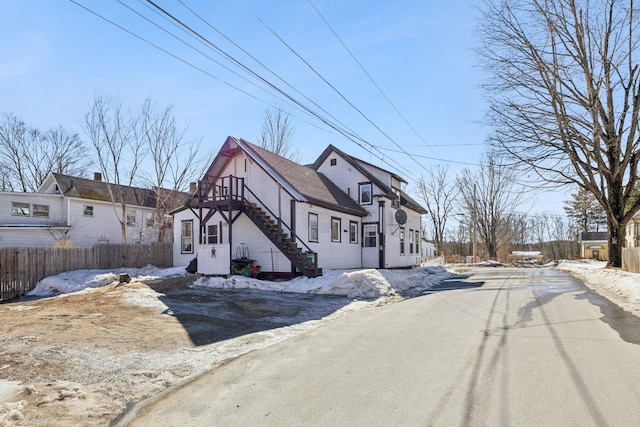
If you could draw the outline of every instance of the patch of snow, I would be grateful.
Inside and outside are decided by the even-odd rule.
[[[640,274],[628,272],[617,269],[606,268],[606,262],[590,260],[578,260],[576,261],[561,261],[557,268],[571,274],[581,280],[584,284],[612,301],[626,310],[640,315]]]
[[[166,277],[174,277],[183,276],[187,274],[183,267],[163,268],[159,268],[150,265],[142,268],[121,268],[114,270],[78,270],[66,272],[54,276],[50,276],[43,279],[26,295],[33,296],[51,296],[81,291],[88,288],[95,288],[108,285],[118,281],[120,273],[127,273],[131,276],[132,280],[151,280]]]
[[[280,292],[341,295],[353,298],[361,298],[372,299],[399,294],[406,295],[415,295],[454,275],[441,267],[422,267],[406,270],[380,270],[374,269],[352,270],[325,270],[322,276],[314,278],[298,277],[288,281],[266,281],[240,276],[232,276],[228,278],[216,277],[203,277],[194,282],[192,286],[227,289],[256,289]]]

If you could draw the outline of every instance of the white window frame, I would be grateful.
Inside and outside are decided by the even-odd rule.
[[[193,220],[181,220],[181,254],[194,254],[193,235]]]
[[[207,225],[207,244],[218,244],[219,242],[219,235],[218,226],[219,225],[216,224],[212,225]]]
[[[32,207],[32,217],[43,218],[49,218],[49,205],[41,204],[33,204]]]
[[[363,224],[363,247],[368,248],[373,248],[377,247],[377,241],[378,237],[377,224]],[[373,242],[373,245],[370,244]]]
[[[353,244],[357,244],[358,242],[358,222],[354,221],[350,221],[349,224],[349,242]]]
[[[335,217],[331,217],[331,241],[333,242],[340,243],[341,241],[341,218]]]
[[[30,217],[31,215],[31,207],[29,203],[17,202],[12,202],[12,216],[17,216]]]
[[[154,228],[155,226],[155,212],[146,212],[145,215],[146,227],[149,228]]]
[[[83,210],[83,216],[88,217],[94,217],[94,206],[90,205],[84,205]]]
[[[399,231],[400,253],[400,255],[404,255],[406,254],[405,247],[405,228],[400,226]]]
[[[364,205],[371,205],[373,202],[373,198],[372,191],[373,187],[371,182],[366,182],[364,183],[359,183],[359,191],[358,195],[359,199],[359,204]],[[369,200],[368,201],[364,200],[363,194],[367,194],[368,193]],[[364,190],[368,187],[368,192]]]
[[[311,213],[311,211],[308,215],[308,238],[309,242],[317,243],[319,240],[319,229],[318,224],[319,218],[317,213]]]
[[[409,253],[411,256],[414,252],[414,231],[413,229],[409,229]]]
[[[126,210],[125,213],[125,222],[127,227],[135,227],[137,223],[136,212],[135,210]]]

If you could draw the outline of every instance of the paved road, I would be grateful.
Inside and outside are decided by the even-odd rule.
[[[131,426],[511,426],[640,426],[640,322],[580,286],[573,279],[555,270],[539,269],[484,268],[463,282],[443,282],[440,291],[402,302],[344,316],[309,333],[238,358],[140,411]]]

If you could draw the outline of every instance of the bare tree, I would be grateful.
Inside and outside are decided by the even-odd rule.
[[[2,184],[3,190],[36,191],[49,173],[74,174],[83,175],[89,163],[84,146],[78,135],[69,131],[61,126],[43,132],[30,126],[12,114],[4,114],[0,120],[0,157]]]
[[[638,178],[640,138],[640,67],[637,59],[640,41],[638,13],[632,0],[487,0],[481,23],[484,45],[481,51],[491,78],[486,86],[491,97],[489,121],[496,128],[491,143],[514,161],[514,165],[536,174],[545,182],[563,185],[574,184],[593,194],[606,213],[609,232],[609,265],[620,267],[625,225],[640,208],[640,198],[634,198],[632,193]]]
[[[266,109],[260,139],[260,146],[276,154],[294,161],[299,161],[299,155],[298,151],[292,148],[292,140],[294,128],[290,121],[289,114],[280,109]]]
[[[144,141],[140,136],[140,132],[138,128],[140,121],[138,115],[130,113],[124,111],[121,100],[115,98],[96,95],[90,110],[85,116],[83,126],[86,134],[95,151],[98,165],[106,183],[114,208],[119,207],[120,212],[116,215],[121,225],[122,242],[126,244],[127,207],[135,193],[131,187],[137,176],[138,170],[147,153]]]
[[[140,126],[141,138],[146,145],[153,165],[153,171],[143,175],[148,183],[155,189],[156,199],[156,209],[154,225],[158,232],[158,241],[164,241],[168,231],[172,228],[172,221],[164,213],[182,205],[184,201],[180,191],[187,191],[190,182],[194,182],[203,175],[204,169],[210,162],[212,156],[197,152],[194,144],[184,142],[186,129],[179,129],[172,105],[161,109],[148,98],[142,105]]]
[[[492,259],[496,259],[498,251],[502,245],[508,243],[511,229],[511,222],[521,201],[522,195],[515,187],[515,178],[513,169],[501,164],[500,159],[495,157],[485,156],[481,162],[479,171],[475,173],[468,169],[463,170],[456,180],[460,190],[462,208],[468,212],[476,226],[479,239],[484,246],[488,256]]]
[[[459,191],[454,180],[449,179],[448,174],[448,168],[441,165],[438,165],[429,169],[426,178],[423,174],[418,183],[418,193],[421,200],[423,201],[433,225],[435,243],[439,253],[442,253],[444,246],[444,238],[447,221],[452,212]]]

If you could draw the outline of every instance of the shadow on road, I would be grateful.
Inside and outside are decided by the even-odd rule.
[[[443,281],[437,285],[421,293],[421,295],[427,295],[445,291],[449,291],[469,289],[478,288],[482,287],[486,283],[483,281],[468,281],[470,276],[466,275],[459,275]]]
[[[188,286],[196,280],[195,275],[187,278],[177,278],[173,281],[165,279],[145,282],[148,286],[157,292],[163,294],[159,299],[167,307],[162,314],[172,316],[182,324],[194,345],[199,346],[234,338],[248,334],[298,324],[312,320],[318,320],[327,316],[352,302],[351,298],[342,296],[288,293],[245,289],[217,289],[200,287],[192,288]]]

